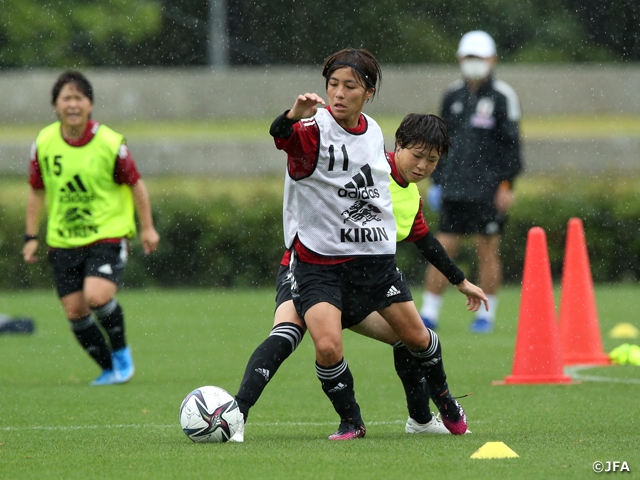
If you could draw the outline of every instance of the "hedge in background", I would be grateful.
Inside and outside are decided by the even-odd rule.
[[[134,238],[124,279],[124,287],[166,286],[171,287],[242,287],[275,285],[275,275],[284,250],[282,231],[282,199],[278,196],[252,196],[250,203],[220,198],[191,199],[176,194],[153,199],[154,218],[161,240],[158,251],[150,255],[144,255],[139,240]],[[40,261],[33,265],[25,265],[20,253],[24,228],[24,209],[2,203],[0,209],[0,288],[53,288],[53,280],[42,241],[39,252]],[[39,237],[44,238],[45,234],[42,230]]]
[[[563,177],[547,177],[523,178],[516,186],[516,202],[510,213],[501,247],[505,283],[517,283],[521,282],[527,234],[530,228],[540,225],[546,232],[552,274],[555,282],[561,280],[567,225],[570,218],[577,217],[583,220],[593,278],[597,282],[640,280],[640,187],[638,178],[612,177],[585,177],[570,175]],[[463,247],[458,258],[458,265],[473,276],[476,270],[475,257],[472,244],[468,241]],[[437,226],[437,216],[425,210],[426,216],[433,226]]]
[[[284,249],[282,234],[282,198],[277,185],[257,191],[247,184],[230,182],[229,189],[238,189],[237,185],[243,185],[252,195],[234,195],[184,194],[182,185],[163,194],[153,193],[153,182],[149,181],[157,229],[162,237],[158,252],[148,256],[143,255],[138,239],[134,240],[124,281],[125,287],[240,287],[273,286],[278,265]],[[640,279],[640,204],[637,185],[608,185],[605,189],[600,181],[588,180],[567,182],[563,179],[523,181],[519,184],[517,201],[511,212],[501,248],[506,283],[518,283],[521,279],[527,233],[532,226],[542,226],[546,232],[552,273],[557,282],[561,277],[567,222],[572,217],[580,217],[584,223],[593,276],[596,282],[610,282]],[[44,247],[39,250],[41,261],[34,265],[25,265],[20,254],[24,224],[24,207],[0,196],[0,288],[9,289],[38,287],[53,288],[53,282]],[[421,285],[425,263],[416,248],[408,243],[398,248],[398,264],[413,285]],[[472,280],[475,276],[475,260],[471,243],[466,242],[457,261]],[[435,230],[437,216],[426,210],[426,217]]]

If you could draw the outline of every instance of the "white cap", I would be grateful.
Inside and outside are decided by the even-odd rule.
[[[495,42],[489,34],[480,30],[475,30],[467,33],[461,38],[456,55],[459,59],[466,56],[474,56],[482,58],[489,58],[497,55]]]

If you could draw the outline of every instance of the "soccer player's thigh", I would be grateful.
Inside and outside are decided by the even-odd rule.
[[[443,202],[442,211],[439,224],[439,231],[436,236],[449,256],[453,258],[457,256],[460,244],[464,235],[474,231],[474,211],[470,210],[470,205],[466,202]]]
[[[404,302],[394,303],[383,309],[378,311],[385,319],[402,342],[411,350],[422,350],[428,348],[430,341],[430,335],[428,331],[421,320],[414,303],[412,302]]]
[[[333,365],[342,359],[342,332],[341,319],[342,297],[342,284],[339,278],[341,267],[333,265],[315,265],[297,261],[292,269],[294,286],[292,292],[295,306],[298,313],[303,319],[313,340],[316,351],[316,360],[323,366]]]
[[[483,262],[494,261],[498,259],[498,255],[500,240],[500,236],[497,234],[493,235],[475,234],[474,239],[475,247],[479,262]]]
[[[504,216],[498,213],[494,206],[490,201],[485,203],[480,203],[475,205],[476,211],[474,217],[477,223],[473,226],[474,240],[477,255],[480,263],[486,263],[491,264],[498,261],[498,253],[500,241],[500,236],[504,227]]]
[[[372,312],[362,321],[348,328],[352,331],[361,335],[392,345],[396,343],[399,339],[399,338],[383,317],[377,312]]]
[[[85,266],[85,279],[83,291],[88,304],[92,308],[96,308],[105,304],[114,297],[116,293],[123,276],[125,263],[123,260],[124,255],[122,249],[127,247],[120,243],[100,243],[88,247],[89,253]]]
[[[66,317],[70,320],[76,320],[84,317],[91,312],[85,302],[82,290],[84,281],[84,265],[86,258],[86,252],[81,249],[51,249],[48,253],[48,258],[53,270],[54,279],[58,296],[65,311]]]
[[[357,286],[357,293],[353,295],[354,301],[362,305],[368,305],[382,315],[399,338],[411,349],[425,349],[429,342],[429,335],[421,319],[413,301],[410,290],[402,273],[397,267],[394,257],[377,257],[375,258],[365,258],[354,260],[354,266],[358,267],[349,271],[351,283]]]
[[[298,314],[295,308],[292,297],[291,288],[291,280],[292,276],[288,267],[280,265],[276,281],[276,306],[274,314],[274,327],[283,323],[293,323],[306,331],[306,326]]]

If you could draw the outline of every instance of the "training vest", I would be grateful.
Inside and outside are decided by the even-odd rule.
[[[43,129],[37,137],[36,144],[38,160],[45,188],[48,210],[47,236],[46,240],[48,245],[55,248],[74,248],[88,245],[102,239],[111,238],[131,237],[135,235],[134,205],[130,186],[116,184],[114,180],[114,169],[119,150],[123,142],[123,136],[100,124],[94,137],[84,146],[72,146],[65,142],[61,134],[59,121]]]
[[[321,108],[313,118],[300,120],[304,122],[315,122],[319,130],[318,157],[315,168],[309,176],[296,180],[287,175],[285,179],[283,218],[286,248],[290,248],[297,235],[304,246],[321,255],[328,256],[350,256],[396,254],[396,229],[389,190],[390,168],[385,155],[383,135],[379,126],[373,119],[365,115],[367,127],[363,133],[352,134],[339,125],[328,111]]]
[[[396,220],[397,232],[396,241],[400,242],[406,239],[410,234],[420,207],[420,201],[421,197],[417,185],[413,182],[404,188],[397,183],[392,177],[389,185],[393,206],[393,210]]]

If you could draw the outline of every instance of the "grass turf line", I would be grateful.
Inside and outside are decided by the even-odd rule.
[[[109,126],[124,135],[130,140],[134,138],[149,140],[219,140],[250,141],[270,139],[268,131],[273,118],[248,118],[242,119],[183,121],[159,121],[115,123],[108,122]],[[525,138],[534,139],[582,139],[628,137],[637,137],[640,131],[640,116],[633,115],[603,114],[598,116],[589,115],[524,116],[522,120],[522,133]],[[0,125],[0,142],[27,141],[33,141],[45,124],[19,124],[8,123]],[[387,137],[392,138],[404,115],[387,115],[373,115]]]

